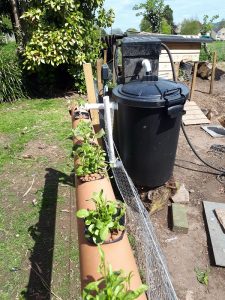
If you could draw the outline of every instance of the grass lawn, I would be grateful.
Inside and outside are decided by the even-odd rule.
[[[74,189],[72,172],[73,162],[71,158],[71,151],[72,143],[70,139],[71,124],[65,99],[50,99],[48,100],[33,100],[19,101],[13,104],[0,104],[0,258],[0,299],[50,299],[50,290],[52,294],[51,299],[79,299],[79,271],[74,209]]]

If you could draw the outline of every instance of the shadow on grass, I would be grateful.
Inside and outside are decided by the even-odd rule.
[[[58,186],[61,183],[73,186],[74,184],[71,177],[59,171],[49,168],[46,169],[44,190],[42,196],[42,200],[39,215],[38,223],[30,227],[28,231],[31,236],[34,240],[35,244],[31,252],[30,260],[31,264],[29,280],[26,291],[21,293],[25,299],[44,299],[46,300],[51,299],[51,290],[52,272],[55,237],[56,212],[57,210]]]

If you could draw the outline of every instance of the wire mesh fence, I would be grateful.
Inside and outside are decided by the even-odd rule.
[[[149,286],[149,290],[147,294],[149,300],[174,300],[178,299],[172,284],[165,259],[155,234],[154,228],[148,213],[142,203],[137,190],[128,174],[127,173],[122,163],[118,167],[112,168],[113,176],[122,197],[127,206],[127,216],[128,222],[127,226],[130,242],[135,254],[135,255],[142,279]],[[105,138],[106,149],[108,150],[107,138]]]

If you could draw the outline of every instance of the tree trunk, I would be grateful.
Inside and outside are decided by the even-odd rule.
[[[18,8],[18,4],[17,0],[10,0],[10,3],[12,8],[12,12],[14,19],[14,30],[16,41],[19,46],[22,46],[22,32],[21,28],[20,17]]]

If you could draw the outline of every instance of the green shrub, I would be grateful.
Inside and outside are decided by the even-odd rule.
[[[24,94],[22,80],[22,74],[17,58],[15,50],[15,43],[9,43],[9,44],[2,46],[0,46],[0,84],[0,102],[11,102],[23,97],[24,97]]]
[[[87,0],[83,1],[65,0],[44,0],[42,1],[30,1],[29,9],[24,13],[22,17],[28,29],[27,35],[29,39],[24,52],[24,66],[26,70],[37,71],[41,65],[49,65],[55,67],[62,65],[67,65],[69,73],[74,76],[76,89],[80,91],[84,90],[82,70],[82,64],[85,62],[95,62],[99,54],[101,47],[100,36],[100,32],[99,28],[103,27],[107,27],[111,25],[113,20],[113,10],[106,11],[103,6],[104,0]]]

